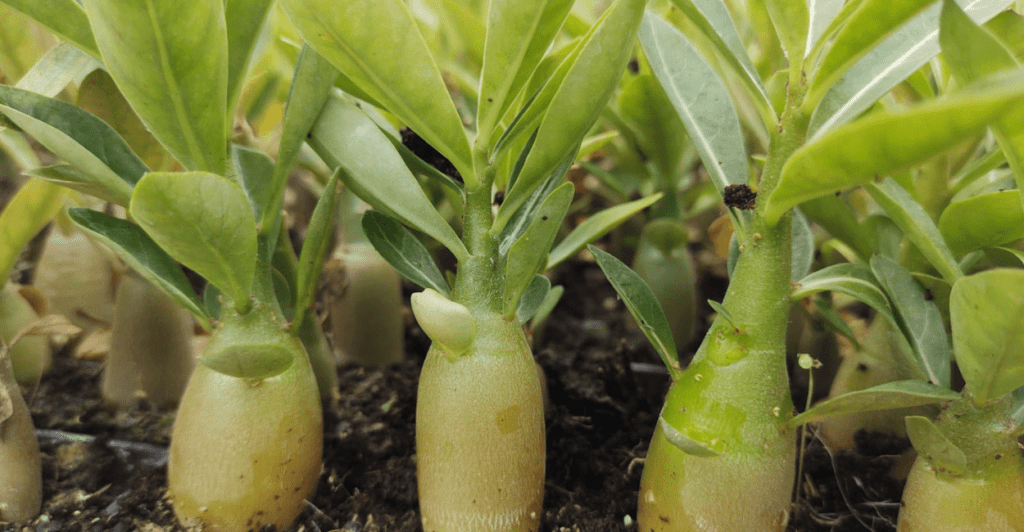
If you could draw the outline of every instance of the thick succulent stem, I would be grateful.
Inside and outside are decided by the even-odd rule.
[[[955,401],[946,407],[936,421],[936,425],[945,437],[962,451],[966,459],[965,472],[954,474],[938,467],[922,454],[918,457],[906,482],[898,525],[898,532],[1018,532],[1024,529],[1024,466],[1009,415],[1009,396],[976,408],[969,399]]]
[[[9,358],[3,355],[0,359],[0,411],[5,410],[5,406],[10,408],[8,417],[0,422],[0,522],[28,521],[39,514],[42,496],[42,481],[41,456],[33,424],[19,386],[15,381]]]
[[[340,363],[353,363],[364,366],[379,367],[400,363],[404,357],[404,325],[401,312],[402,308],[401,280],[399,275],[377,252],[369,243],[341,244],[334,257],[340,264],[342,278],[339,297],[331,303],[329,317],[330,329],[336,357]]]
[[[241,317],[231,308],[224,309],[224,326],[214,331],[205,353],[216,353],[251,338],[258,338],[261,343],[250,348],[285,349],[294,355],[293,363],[282,373],[265,379],[246,379],[222,374],[202,365],[196,367],[179,407],[172,436],[168,468],[169,493],[177,516],[183,522],[201,522],[208,530],[234,532],[257,530],[268,524],[286,530],[303,508],[303,501],[316,486],[321,466],[323,427],[316,380],[300,340],[284,332],[284,320],[259,303],[247,314]]]
[[[100,390],[106,403],[125,408],[134,406],[142,396],[157,406],[170,406],[176,404],[183,394],[195,364],[192,342],[192,321],[190,315],[166,294],[138,275],[130,272],[123,277],[118,288],[114,324],[111,333],[111,346],[104,369]]]
[[[18,383],[28,386],[35,385],[52,366],[52,355],[47,338],[38,336],[26,336],[11,348],[8,354],[13,370],[13,374]],[[8,343],[20,329],[39,319],[40,315],[32,305],[21,293],[27,286],[20,289],[12,283],[0,288],[0,337]]]

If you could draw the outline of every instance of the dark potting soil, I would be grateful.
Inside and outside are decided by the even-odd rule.
[[[547,479],[542,530],[557,532],[635,531],[636,502],[643,459],[669,381],[657,358],[594,263],[571,262],[554,281],[566,287],[565,297],[542,330],[535,331],[535,356],[545,371],[550,400],[547,412]],[[188,530],[177,523],[165,496],[165,465],[173,412],[147,408],[118,413],[104,408],[99,397],[100,363],[77,360],[61,352],[55,360],[55,368],[29,397],[44,456],[44,504],[42,516],[28,523],[0,524],[1,530],[43,532],[147,532]],[[341,398],[337,405],[325,407],[324,463],[319,484],[292,531],[413,532],[420,530],[415,479],[414,418],[418,372],[430,342],[410,318],[407,330],[407,362],[381,371],[347,366],[338,369]],[[864,438],[861,453],[829,453],[816,439],[808,435],[800,502],[795,504],[790,530],[804,532],[870,530],[893,531],[902,486],[887,475],[893,459],[906,443]],[[724,280],[706,279],[701,285],[711,292],[723,291]],[[721,300],[720,292],[704,296]]]

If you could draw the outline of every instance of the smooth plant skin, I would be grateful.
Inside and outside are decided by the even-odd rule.
[[[52,354],[46,338],[32,336],[24,338],[12,347],[9,353],[14,377],[18,383],[25,385],[34,385],[52,367]],[[15,285],[8,283],[0,292],[0,333],[5,341],[10,341],[19,329],[38,319],[40,315],[37,311],[20,293]]]
[[[353,363],[364,366],[381,367],[399,363],[404,357],[404,325],[401,312],[401,278],[397,271],[392,268],[368,242],[340,245],[333,257],[341,267],[341,278],[340,295],[330,306],[329,324],[336,356],[339,363]]]
[[[788,282],[790,265],[789,219],[759,234],[756,247],[753,231],[738,261],[723,304],[733,321],[718,316],[691,364],[671,386],[646,461],[640,487],[638,521],[640,530],[669,531],[747,530],[782,531],[788,519],[789,499],[793,484],[792,471],[795,465],[796,438],[785,426],[794,411],[789,394],[785,362],[785,333],[788,314]],[[665,438],[668,427],[702,446],[688,454]],[[758,389],[759,393],[738,394],[734,391]]]
[[[7,406],[11,408],[10,417],[0,423],[0,522],[14,522],[27,521],[38,515],[41,507],[42,491],[41,457],[31,418],[26,404],[15,380],[9,359],[4,355],[0,360],[0,406]]]
[[[633,269],[653,290],[668,320],[676,346],[685,346],[692,339],[696,323],[696,293],[692,261],[687,248],[688,240],[685,228],[680,223],[666,219],[651,221],[644,229],[634,258]]]
[[[1024,529],[1024,465],[1009,416],[1009,397],[976,408],[967,400],[954,401],[938,418],[935,423],[945,437],[960,448],[967,459],[965,472],[961,475],[955,475],[938,468],[923,456],[919,456],[907,480],[897,530],[901,532],[1018,532]]]
[[[97,321],[111,323],[114,313],[114,270],[110,258],[80,230],[66,234],[58,227],[54,227],[47,239],[46,244],[36,266],[32,284],[46,298],[48,312],[64,315],[76,326],[88,330],[97,327]]]
[[[114,322],[111,334],[111,343],[101,382],[101,394],[108,404],[122,408],[129,408],[137,405],[141,394],[156,406],[173,406],[181,399],[195,364],[192,343],[192,321],[190,315],[168,296],[137,274],[128,272],[122,279],[118,287]]]
[[[451,361],[436,341],[432,346],[422,368],[417,399],[417,471],[424,532],[533,531],[538,529],[543,499],[545,452],[543,402],[537,370],[520,324],[497,315],[482,318],[477,313],[479,333],[468,352]],[[457,464],[470,474],[452,475],[451,464]]]
[[[323,431],[321,410],[314,375],[300,341],[284,332],[281,323],[268,316],[265,309],[255,308],[248,315],[238,316],[233,309],[225,309],[227,325],[215,332],[206,349],[208,355],[224,348],[239,348],[247,336],[255,341],[242,349],[285,349],[293,355],[294,361],[283,373],[266,379],[246,379],[225,375],[198,364],[181,401],[172,436],[168,467],[169,494],[177,516],[184,523],[199,521],[210,531],[243,532],[271,524],[285,530],[302,510],[305,497],[315,488],[320,473]]]

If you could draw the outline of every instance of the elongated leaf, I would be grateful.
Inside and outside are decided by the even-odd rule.
[[[354,105],[336,95],[328,99],[310,134],[309,143],[331,168],[343,168],[342,179],[358,196],[376,209],[392,216],[404,223],[435,238],[449,249],[461,263],[469,254],[463,243],[426,197],[417,180],[409,171],[394,148],[374,122]]]
[[[83,0],[106,68],[136,112],[152,133],[183,166],[190,170],[201,170],[223,175],[226,169],[227,155],[227,77],[228,57],[226,27],[222,0],[197,0],[184,4],[145,0],[126,3],[120,0]]]
[[[637,213],[660,200],[663,193],[658,193],[653,195],[603,210],[589,217],[569,233],[550,253],[545,270],[549,270],[571,257],[588,244],[598,239]]]
[[[161,168],[165,166],[167,153],[154,136],[150,133],[120,92],[113,80],[105,70],[96,69],[82,80],[79,86],[77,105],[111,126],[124,140],[135,154],[150,168]]]
[[[133,269],[193,314],[206,330],[210,329],[210,317],[205,307],[196,295],[180,267],[167,253],[136,224],[106,215],[93,210],[79,207],[70,207],[68,211],[69,217],[82,229],[113,252]]]
[[[299,54],[288,96],[277,158],[270,183],[269,198],[275,199],[274,206],[259,217],[261,230],[265,230],[280,214],[280,207],[290,170],[309,132],[330,94],[330,90],[338,76],[338,71],[327,61],[305,44]]]
[[[950,302],[951,323],[953,334],[954,351],[958,365],[977,405],[999,397],[1024,385],[1024,327],[1020,327],[1024,320],[1024,269],[993,269],[960,279],[953,287]]]
[[[968,83],[1000,71],[1014,68],[1019,65],[1012,53],[995,37],[982,28],[975,25],[952,0],[944,0],[941,19],[940,41],[945,59],[954,75],[961,83]],[[992,130],[1014,175],[1022,205],[1024,205],[1024,105],[1018,105],[992,125]]]
[[[865,55],[876,45],[902,25],[928,7],[935,0],[864,0],[859,6],[836,36],[827,53],[821,62],[815,73],[809,89],[812,102],[821,98],[812,94],[825,91],[859,59]]]
[[[791,207],[807,200],[869,182],[876,176],[905,168],[980,132],[1010,106],[1024,101],[1024,71],[1014,71],[989,77],[970,86],[946,99],[926,103],[904,112],[873,115],[820,136],[797,150],[785,163],[778,187],[770,195],[765,213],[769,223],[773,223]]]
[[[928,418],[921,416],[908,416],[905,420],[907,434],[916,451],[936,469],[949,474],[957,475],[964,472],[967,465],[966,458],[962,450],[945,436],[937,426]]]
[[[659,16],[647,12],[640,29],[639,39],[654,72],[683,122],[692,141],[719,193],[723,196],[725,187],[732,184],[746,184],[750,178],[742,132],[736,112],[727,89],[713,70],[679,31]]]
[[[280,4],[309,45],[330,62],[359,88],[397,117],[453,163],[470,185],[473,178],[470,146],[461,121],[438,69],[419,31],[417,23],[402,0],[348,0],[341,10],[334,0],[282,0]]]
[[[237,145],[232,145],[232,162],[239,178],[240,183],[251,207],[255,220],[261,220],[266,210],[270,209],[272,200],[271,189],[271,176],[275,163],[265,154],[259,150]]]
[[[100,55],[91,31],[88,19],[85,12],[79,3],[74,0],[2,0],[9,6],[25,14],[54,33],[61,38],[77,46],[94,57],[99,59]]]
[[[74,106],[25,91],[0,85],[0,111],[27,133],[59,157],[77,167],[82,173],[90,178],[97,189],[105,191],[106,198],[126,206],[133,186],[148,169],[111,127],[94,116]]]
[[[934,302],[927,299],[923,287],[912,277],[910,273],[896,262],[883,256],[876,255],[871,258],[870,263],[872,271],[888,295],[898,315],[901,329],[914,351],[918,364],[932,383],[946,388],[950,388],[950,380],[952,352],[945,330],[945,326],[940,311]]]
[[[1001,245],[1024,238],[1024,211],[1021,207],[1018,190],[1006,190],[973,197],[951,203],[943,212],[939,221],[938,228],[954,255],[959,256],[981,248]]]
[[[525,290],[520,300],[516,310],[516,317],[520,324],[524,324],[532,318],[546,301],[548,294],[551,289],[551,284],[549,279],[543,275],[537,274],[531,281]]]
[[[654,293],[641,277],[619,260],[610,254],[591,245],[587,247],[595,257],[598,264],[638,324],[661,358],[673,380],[678,379],[682,372],[678,360],[678,356],[668,321]]]
[[[22,250],[28,243],[62,208],[64,195],[62,190],[53,184],[38,180],[30,180],[20,188],[0,214],[0,290],[6,285],[12,270]]]
[[[500,210],[495,226],[500,228],[533,191],[565,157],[577,153],[581,142],[604,108],[622,75],[634,46],[635,37],[643,12],[646,0],[616,0],[605,12],[581,43],[570,66],[546,110],[539,127],[534,148],[530,151],[516,184],[510,190]]]
[[[842,10],[844,4],[843,0],[808,0],[809,23],[807,45],[805,52],[805,58],[809,55],[811,49],[822,38],[826,35],[826,30],[832,22]]]
[[[828,91],[814,110],[808,130],[808,140],[821,135],[855,118],[891,89],[919,69],[939,52],[938,33],[939,5],[933,5],[892,34],[853,65]],[[979,23],[990,19],[1009,5],[1013,0],[957,0],[973,20]]]
[[[746,87],[749,94],[760,112],[766,125],[774,125],[777,120],[767,93],[760,76],[750,59],[726,5],[722,0],[672,0],[674,5],[679,8],[689,21],[693,23],[709,41],[729,68]]]
[[[505,271],[504,312],[508,314],[515,312],[523,293],[536,274],[540,273],[547,261],[547,256],[572,200],[575,188],[571,182],[566,182],[554,189],[539,206],[533,219],[525,231],[510,247],[506,260]]]
[[[273,0],[224,0],[225,20],[230,22],[226,29],[228,59],[227,74],[227,111],[234,111],[257,41],[260,36],[270,8],[273,4]]]
[[[905,380],[892,382],[853,392],[847,393],[823,402],[796,416],[790,422],[790,426],[798,426],[841,414],[906,408],[955,400],[960,398],[960,394],[944,387],[916,380]]]
[[[450,296],[450,289],[442,274],[436,265],[429,251],[418,239],[398,222],[384,214],[376,211],[366,211],[363,215],[361,225],[367,238],[381,256],[402,275],[414,283],[424,288],[430,288],[446,296]]]
[[[107,189],[97,184],[96,180],[80,171],[77,167],[65,164],[58,164],[50,166],[38,167],[24,172],[25,175],[35,177],[63,187],[93,196],[101,200],[119,204],[127,206],[130,197],[131,189],[121,191],[117,194],[110,194]]]
[[[685,127],[658,81],[651,73],[644,72],[625,81],[616,99],[619,120],[625,123],[630,139],[651,163],[657,173],[666,178],[674,179],[682,158],[683,151],[687,145]]]
[[[505,114],[515,98],[526,84],[556,35],[574,2],[570,0],[542,0],[538,2],[524,2],[517,0],[496,0],[491,2],[488,11],[488,25],[484,50],[484,61],[481,76],[477,121],[479,134],[489,138],[499,119]]]
[[[1010,417],[1016,425],[1015,435],[1019,436],[1024,430],[1024,387],[1020,387],[1015,390],[1012,396],[1012,403]]]
[[[765,0],[764,4],[772,21],[787,58],[792,63],[797,63],[801,61],[806,48],[807,37],[809,24],[809,15],[806,1],[774,0]]]
[[[813,234],[806,218],[800,210],[796,210],[792,222],[792,248],[791,279],[796,281],[806,277],[810,271],[813,264],[816,249]]]
[[[292,330],[297,333],[313,302],[316,295],[316,288],[328,249],[332,242],[335,205],[337,201],[339,172],[335,172],[327,182],[311,217],[308,230],[299,256],[296,280],[295,318]]]
[[[512,218],[503,228],[499,242],[499,256],[505,257],[512,245],[525,233],[541,205],[548,197],[564,180],[565,176],[572,164],[572,157],[566,157],[560,166],[554,170],[540,186],[534,190],[529,199],[520,207]],[[533,136],[531,137],[519,158],[513,170],[512,179],[516,177],[517,171],[532,145]]]
[[[867,304],[876,310],[880,315],[894,326],[899,327],[889,301],[870,268],[862,264],[854,263],[840,263],[814,272],[797,282],[791,295],[792,301],[797,301],[818,292],[829,290],[846,294]]]
[[[51,98],[57,97],[69,84],[83,76],[90,71],[98,68],[102,65],[93,57],[86,54],[74,46],[65,42],[59,44],[50,50],[31,67],[18,81],[15,87]]]
[[[879,184],[871,184],[866,188],[872,197],[904,233],[905,237],[913,243],[951,286],[964,273],[946,245],[938,229],[924,210],[903,188],[890,178]]]
[[[155,172],[146,174],[135,187],[129,209],[132,216],[151,238],[172,257],[201,275],[219,288],[239,306],[248,301],[257,259],[256,225],[251,207],[241,187],[224,177],[204,172]]]
[[[873,251],[868,235],[859,223],[855,214],[847,203],[834,195],[826,195],[801,203],[800,209],[808,218],[826,230],[833,237],[838,239],[852,248],[863,258],[869,257]]]

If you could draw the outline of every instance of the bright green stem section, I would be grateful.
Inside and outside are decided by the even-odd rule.
[[[484,314],[501,313],[504,288],[504,281],[498,259],[498,237],[490,232],[493,223],[491,189],[497,168],[487,161],[486,149],[478,149],[474,151],[475,159],[475,168],[480,185],[472,190],[467,189],[463,231],[463,240],[469,252],[469,257],[460,265],[453,295],[453,300],[464,305],[480,320]]]

